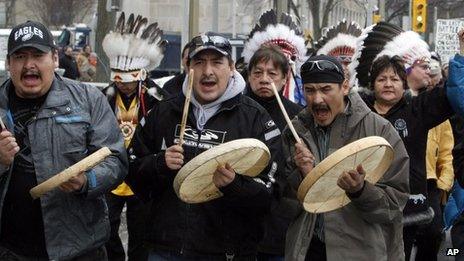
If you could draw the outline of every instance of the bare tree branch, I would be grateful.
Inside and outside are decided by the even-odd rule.
[[[328,23],[328,19],[331,12],[334,8],[336,6],[342,1],[340,0],[328,0],[325,5],[323,9],[322,17],[321,18],[321,13],[319,12],[321,5],[321,1],[317,0],[307,0],[313,19],[313,26],[312,31],[313,35],[313,39],[319,39],[321,36],[322,28],[327,27]]]
[[[408,14],[408,9],[409,3],[407,2],[405,2],[400,5],[397,6],[395,10],[393,10],[389,9],[392,11],[386,18],[385,21],[390,22],[395,18],[400,16]]]
[[[55,27],[57,28],[63,25],[70,25],[73,23],[82,21],[85,15],[94,7],[95,3],[93,0],[25,0],[26,4],[32,6],[36,6],[32,11],[31,9],[33,15],[35,16],[46,25],[51,27]]]
[[[290,10],[292,10],[295,15],[296,16],[298,21],[302,20],[299,18],[301,18],[298,10],[299,9],[299,5],[296,5],[293,0],[290,0],[289,2]]]
[[[14,12],[16,3],[16,0],[2,0],[0,2],[4,3],[5,11],[5,24],[2,26],[8,27],[13,26],[15,23],[15,16]]]
[[[399,17],[406,15],[408,15],[409,9],[409,1],[395,0],[387,0],[385,3],[385,21],[390,22]]]

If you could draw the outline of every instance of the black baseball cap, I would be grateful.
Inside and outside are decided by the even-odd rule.
[[[43,52],[49,52],[53,48],[57,48],[50,30],[42,24],[38,22],[31,21],[27,21],[14,27],[11,31],[8,41],[8,56],[9,56],[18,50],[25,47],[32,47],[37,49]]]
[[[231,57],[232,49],[231,45],[228,39],[223,35],[218,33],[212,32],[206,32],[195,37],[190,41],[189,46],[190,44],[189,51],[189,59],[193,58],[195,55],[204,50],[210,49],[218,52],[225,56]]]

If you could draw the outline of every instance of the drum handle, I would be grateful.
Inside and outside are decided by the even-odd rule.
[[[301,143],[301,140],[298,135],[288,115],[282,102],[278,93],[275,85],[273,81],[271,81],[271,86],[275,96],[278,102],[280,108],[283,114],[288,126],[290,129],[297,143]]]
[[[179,141],[178,145],[182,146],[183,143],[186,124],[191,96],[193,85],[193,79],[194,73],[193,69],[190,69],[188,79],[188,89],[186,94],[186,98],[184,104],[183,112],[180,129]]]

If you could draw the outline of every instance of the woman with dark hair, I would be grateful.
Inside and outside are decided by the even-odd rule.
[[[385,115],[390,109],[402,99],[407,87],[407,78],[403,63],[399,56],[394,56],[391,58],[387,56],[381,56],[372,66],[370,73],[370,86],[373,87],[374,95],[375,99],[373,103],[376,112],[381,115]]]
[[[406,94],[408,76],[401,57],[397,56],[381,56],[373,62],[369,75],[371,94],[362,94],[364,100],[371,110],[381,115],[391,122],[402,138],[410,158],[410,198],[403,212],[404,236],[406,260],[409,260],[413,243],[417,240],[416,232],[433,219],[435,213],[430,207],[427,190],[426,159],[427,138],[429,130],[447,120],[454,112],[448,99],[444,88],[435,88],[413,97]]]

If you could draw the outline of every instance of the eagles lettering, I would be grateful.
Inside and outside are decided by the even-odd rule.
[[[36,35],[43,39],[43,32],[39,29],[35,27],[28,26],[26,27],[20,28],[19,30],[15,32],[14,39],[15,37],[15,41],[20,37],[24,35],[30,35],[30,37],[23,38],[24,42],[25,41],[31,38],[32,38],[33,35]]]

